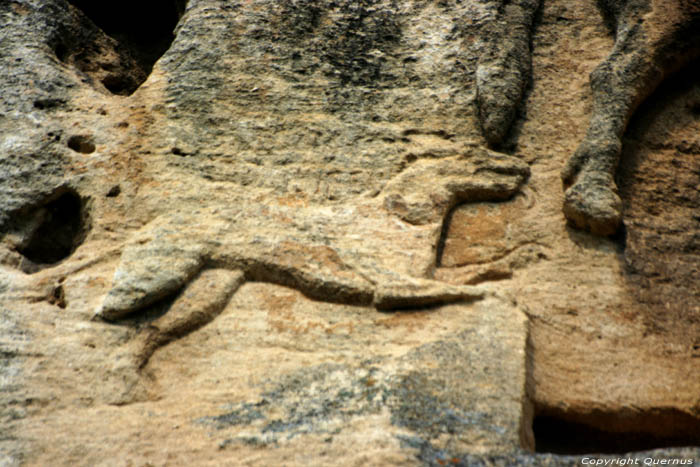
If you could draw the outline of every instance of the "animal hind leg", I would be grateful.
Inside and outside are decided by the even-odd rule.
[[[622,202],[617,193],[614,177],[620,155],[622,143],[621,139],[630,118],[636,108],[660,83],[668,73],[671,64],[663,56],[663,49],[677,31],[662,31],[662,37],[652,40],[642,21],[643,10],[630,8],[622,12],[618,21],[617,37],[611,55],[592,72],[590,82],[593,94],[593,114],[585,138],[564,168],[562,178],[566,190],[563,211],[570,223],[577,227],[599,235],[610,235],[616,232],[621,222]]]
[[[148,363],[153,354],[160,348],[204,326],[216,318],[224,309],[232,296],[244,281],[245,277],[242,271],[221,269],[205,269],[195,276],[176,297],[165,314],[150,322],[132,338],[113,352],[109,359],[113,364],[106,369],[104,386],[112,393],[109,399],[110,403],[120,405],[142,400],[148,400],[151,396],[142,370]]]
[[[223,311],[232,296],[244,282],[245,278],[242,271],[219,269],[206,269],[195,278],[176,299],[166,314],[149,324],[135,339],[130,345],[133,350],[137,365],[140,369],[147,364],[150,358],[157,349],[200,328],[210,322]]]

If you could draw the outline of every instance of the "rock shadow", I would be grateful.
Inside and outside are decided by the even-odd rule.
[[[82,71],[93,75],[111,94],[127,96],[133,94],[150,74],[156,61],[167,51],[175,38],[174,30],[186,7],[186,0],[152,0],[148,2],[139,2],[132,0],[117,2],[96,2],[89,0],[69,0],[69,3],[78,9],[98,28],[112,40],[100,40],[99,35],[87,35],[88,40],[92,39],[96,44],[74,43],[70,41],[60,41],[54,48],[58,59],[63,62],[72,62]],[[98,42],[105,42],[112,47],[106,47]]]
[[[84,240],[88,230],[87,216],[83,200],[76,191],[66,188],[60,188],[41,205],[19,212],[13,220],[22,239],[16,250],[30,262],[23,269],[29,273],[38,271],[47,265],[58,263],[71,255]]]

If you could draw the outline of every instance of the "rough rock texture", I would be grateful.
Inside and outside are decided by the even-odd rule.
[[[665,1],[649,0],[599,0],[602,12],[615,31],[615,44],[610,54],[591,74],[591,86],[593,93],[593,111],[585,138],[565,167],[562,177],[567,190],[564,205],[564,213],[573,225],[601,235],[612,235],[617,231],[622,220],[622,205],[614,179],[622,144],[621,140],[630,118],[640,103],[644,101],[667,76],[700,56],[700,4],[692,0]]]
[[[499,14],[495,20],[488,23],[487,29],[482,32],[480,37],[485,43],[485,49],[480,55],[476,79],[476,101],[479,119],[484,136],[490,145],[497,146],[503,142],[516,116],[516,112],[528,85],[531,72],[530,45],[535,15],[539,8],[541,0],[524,0],[510,1],[502,0],[496,5]]]
[[[115,10],[76,0],[15,0],[0,2],[0,308],[0,465],[578,465],[586,452],[602,459],[633,450],[632,457],[700,461],[700,290],[698,284],[700,265],[700,91],[695,64],[661,86],[625,126],[635,107],[606,106],[605,81],[587,77],[598,66],[625,69],[616,52],[626,43],[645,61],[659,60],[637,37],[661,37],[671,48],[662,17],[693,31],[682,11],[694,2],[676,2],[660,16],[657,2],[509,1],[286,0],[125,2]],[[615,153],[607,159],[578,155],[609,137],[589,129],[617,121]],[[620,150],[619,193],[612,219],[591,211],[610,184]],[[659,84],[632,73],[620,89],[642,99]],[[572,153],[573,184],[565,196],[559,174]],[[569,228],[561,204],[571,223],[605,235],[614,232],[622,218],[624,231],[609,239]],[[644,13],[649,21],[638,27],[625,23]]]

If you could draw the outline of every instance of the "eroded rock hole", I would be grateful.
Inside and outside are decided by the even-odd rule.
[[[144,2],[129,0],[118,2],[97,2],[93,0],[68,0],[71,4],[79,9],[98,27],[105,33],[117,41],[117,53],[127,55],[133,59],[135,70],[114,70],[109,67],[103,67],[109,74],[100,80],[107,90],[116,95],[131,95],[150,74],[155,63],[170,46],[174,38],[174,30],[186,6],[186,0],[151,0]]]
[[[700,446],[700,420],[674,409],[659,409],[628,414],[604,413],[580,415],[552,414],[536,416],[533,422],[533,431],[535,436],[536,452],[569,455],[594,454],[617,454],[661,448],[695,446]]]
[[[688,108],[690,112],[694,117],[699,118],[700,118],[700,101],[696,101],[688,104]]]
[[[68,54],[68,48],[62,43],[60,43],[55,46],[54,51],[56,56],[61,62],[65,62],[67,58]]]
[[[119,185],[115,185],[110,188],[110,190],[106,193],[106,197],[110,197],[110,198],[114,197],[118,197],[121,193],[121,188]]]
[[[104,87],[113,94],[118,95],[131,95],[141,83],[135,83],[135,81],[128,76],[118,75],[108,75],[101,81]]]
[[[35,100],[33,104],[34,108],[41,110],[47,110],[62,106],[67,102],[63,99],[49,98],[45,98],[43,99],[39,99]]]
[[[86,135],[74,135],[69,138],[67,142],[68,147],[74,151],[85,154],[89,154],[95,151],[96,147],[91,137]]]
[[[67,303],[65,299],[65,293],[62,285],[58,284],[53,290],[51,294],[48,299],[49,303],[57,306],[62,309],[64,309],[67,307]]]
[[[69,256],[82,241],[85,234],[85,227],[83,217],[83,204],[79,195],[73,191],[68,191],[37,209],[29,215],[42,219],[23,248],[18,251],[32,262],[36,264],[52,264],[62,260]]]

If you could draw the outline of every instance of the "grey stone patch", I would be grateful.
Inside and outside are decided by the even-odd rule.
[[[22,368],[26,355],[29,338],[27,332],[21,329],[20,325],[9,310],[0,305],[0,466],[19,466],[23,457],[22,440],[18,435],[17,422],[27,417],[27,410],[23,405],[27,400],[22,381]]]
[[[196,423],[210,425],[222,430],[236,426],[251,426],[254,434],[248,431],[243,436],[224,441],[225,445],[237,442],[256,445],[274,444],[282,440],[287,440],[309,433],[333,435],[339,433],[350,418],[379,413],[386,404],[391,391],[387,378],[379,367],[374,364],[355,368],[346,365],[324,364],[293,373],[278,380],[270,391],[262,393],[259,401],[238,404],[224,414],[199,418]],[[272,411],[279,413],[280,409],[285,415],[281,417],[272,415]]]
[[[457,467],[503,467],[526,466],[579,466],[581,458],[573,456],[540,455],[523,451],[509,455],[477,455],[466,453],[459,453],[437,448],[427,440],[417,436],[405,436],[399,435],[397,437],[403,447],[417,450],[417,458],[423,467],[442,467],[446,466]]]
[[[531,467],[576,467],[581,466],[584,459],[588,462],[593,461],[608,462],[608,465],[617,465],[613,463],[616,459],[632,459],[625,465],[671,465],[672,460],[690,462],[690,464],[675,464],[679,465],[695,465],[700,459],[700,448],[672,448],[617,454],[600,454],[594,453],[582,455],[559,455],[544,453],[534,453],[523,449],[507,455],[482,455],[439,449],[425,439],[418,436],[412,436],[398,435],[401,445],[417,451],[417,458],[423,467],[442,467],[446,466],[457,467]],[[650,463],[644,464],[648,458]]]
[[[326,1],[310,2],[298,2],[284,1],[280,2],[279,20],[284,25],[280,28],[284,40],[297,44],[296,52],[292,54],[291,70],[299,74],[313,73],[317,69],[343,86],[377,86],[377,82],[386,85],[397,78],[392,74],[387,72],[385,54],[392,55],[392,49],[399,43],[401,36],[399,5],[396,0],[367,0],[358,2],[330,2]],[[332,18],[324,28],[321,24],[321,20],[328,17]],[[304,64],[303,58],[309,54],[313,58]]]
[[[534,447],[531,428],[530,409],[525,392],[525,379],[526,375],[524,350],[526,335],[525,319],[517,310],[506,307],[499,301],[486,300],[475,304],[476,310],[464,316],[465,329],[452,337],[419,346],[399,359],[419,370],[402,375],[396,386],[398,404],[392,411],[392,422],[410,428],[419,436],[432,440],[440,439],[440,450],[452,446],[473,446],[477,452],[510,452],[520,447]]]
[[[487,452],[504,455],[516,452],[520,446],[535,446],[528,425],[531,421],[524,393],[525,387],[524,351],[525,339],[524,316],[498,299],[490,298],[471,306],[455,305],[444,306],[445,313],[463,313],[465,328],[453,336],[417,347],[394,359],[377,359],[354,366],[338,364],[324,364],[292,373],[270,382],[272,388],[261,393],[259,400],[242,402],[233,406],[225,413],[200,418],[196,422],[212,426],[221,431],[236,428],[237,436],[226,438],[225,447],[234,443],[275,444],[306,434],[333,436],[342,432],[354,420],[373,415],[384,415],[392,436],[412,436],[424,440],[434,452]],[[504,322],[510,322],[510,329],[503,329]]]
[[[303,433],[332,433],[343,428],[329,429],[330,422],[344,421],[351,417],[380,413],[384,407],[389,408],[392,424],[418,431],[429,431],[436,436],[445,431],[452,432],[462,425],[473,422],[486,414],[469,414],[454,410],[429,395],[418,386],[427,381],[416,374],[398,377],[386,374],[377,366],[354,368],[343,365],[332,365],[328,364],[315,367],[286,376],[270,391],[262,393],[260,401],[239,403],[229,412],[217,416],[203,417],[197,422],[214,425],[218,430],[241,425],[254,425],[267,441],[275,441],[284,435],[288,440]],[[285,408],[285,417],[272,418],[270,412],[281,407]]]
[[[415,432],[435,438],[445,433],[454,434],[473,426],[492,431],[498,435],[503,435],[507,431],[504,427],[496,425],[490,413],[481,411],[468,411],[455,407],[433,395],[429,389],[436,383],[428,378],[426,374],[416,372],[412,372],[407,375],[400,377],[392,392],[394,402],[391,406],[391,418],[394,425],[408,428]]]
[[[255,403],[243,403],[239,408],[228,413],[212,417],[207,417],[202,421],[207,421],[213,423],[219,428],[224,428],[228,426],[243,425],[249,425],[256,420],[265,418],[262,411],[270,403],[265,399],[263,399]]]
[[[13,467],[21,465],[20,460],[5,453],[0,452],[0,467]]]
[[[6,275],[2,275],[1,277],[0,275],[0,295],[4,295],[6,293],[10,290],[11,283],[11,279]]]

